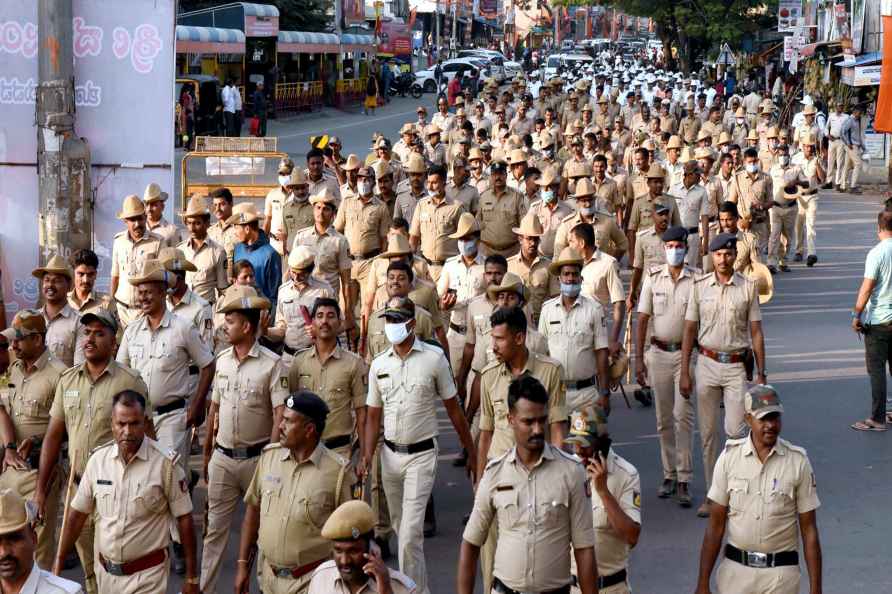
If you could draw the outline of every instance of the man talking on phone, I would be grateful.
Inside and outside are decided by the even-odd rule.
[[[640,481],[637,469],[630,463],[612,450],[606,419],[595,410],[589,409],[576,412],[572,414],[570,433],[563,443],[570,444],[586,469],[589,479],[586,489],[594,492],[591,500],[597,552],[597,591],[601,594],[630,594],[627,566],[630,552],[637,544],[641,529],[641,512]],[[574,563],[572,594],[579,594],[577,569]]]

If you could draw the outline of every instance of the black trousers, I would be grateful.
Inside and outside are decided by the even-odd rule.
[[[882,326],[869,326],[864,337],[866,368],[870,379],[872,397],[871,418],[876,422],[885,424],[887,388],[887,366],[892,371],[892,324]]]
[[[224,121],[225,133],[226,136],[235,136],[236,123],[236,115],[234,112],[224,111],[223,113],[224,117]]]

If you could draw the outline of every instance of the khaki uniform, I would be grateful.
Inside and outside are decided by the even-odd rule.
[[[154,225],[147,220],[146,225],[147,230],[159,236],[163,239],[165,247],[175,247],[182,242],[182,230],[172,223],[168,222],[163,216],[158,223]]]
[[[71,502],[72,508],[95,519],[96,550],[99,555],[96,574],[99,590],[103,592],[161,592],[166,589],[170,566],[166,558],[158,565],[130,575],[120,576],[107,572],[101,559],[116,565],[139,559],[158,550],[166,550],[170,542],[169,526],[172,520],[192,513],[193,508],[185,475],[177,462],[175,453],[166,450],[154,440],[145,437],[133,459],[128,464],[119,454],[118,446],[114,443],[106,444],[95,451],[90,458],[79,486]]]
[[[692,145],[695,143],[702,124],[698,117],[689,115],[681,119],[678,126],[678,133],[682,138],[685,144]]]
[[[234,272],[234,253],[235,245],[239,242],[236,233],[236,225],[226,225],[224,221],[219,221],[208,228],[208,237],[212,239],[217,244],[224,248],[227,258],[227,272],[231,277]]]
[[[297,200],[292,197],[285,198],[282,208],[282,220],[279,226],[284,232],[288,239],[288,244],[292,243],[291,238],[295,237],[298,231],[314,225],[314,215],[313,211],[314,207],[308,200]],[[343,197],[349,195],[348,190],[342,186],[341,192]],[[286,247],[286,254],[290,252]],[[273,225],[277,224],[274,220]]]
[[[625,199],[623,194],[615,181],[606,176],[602,182],[598,182],[593,176],[592,181],[595,192],[596,200],[594,205],[596,210],[613,214],[622,209]]]
[[[226,349],[218,356],[211,400],[218,405],[218,429],[215,448],[208,466],[208,498],[207,519],[202,554],[200,588],[202,592],[216,592],[220,566],[229,536],[231,523],[239,500],[252,486],[261,450],[270,440],[277,409],[283,406],[288,393],[288,379],[278,355],[256,342],[244,360],[239,361],[233,348]],[[263,553],[267,558],[276,551],[264,549]],[[264,586],[265,593],[272,591]]]
[[[760,462],[749,437],[727,441],[715,467],[715,477],[707,495],[713,502],[728,508],[726,530],[727,542],[741,550],[759,553],[774,553],[799,550],[798,516],[820,507],[813,470],[805,450],[780,438],[764,463]],[[794,594],[799,592],[800,572],[798,565],[766,568],[747,567],[728,559],[723,559],[716,574],[717,590],[723,594],[742,594],[750,592],[766,592],[774,594]]]
[[[629,250],[628,240],[612,217],[601,215],[593,215],[591,223],[595,237],[595,243],[598,249],[615,258]],[[559,254],[569,243],[570,234],[573,228],[584,222],[580,214],[576,213],[565,218],[557,230],[554,243],[554,253]]]
[[[328,448],[349,460],[355,425],[355,411],[366,406],[367,384],[367,368],[360,356],[336,346],[334,350],[326,360],[321,360],[315,346],[302,351],[295,357],[288,373],[289,383],[289,392],[305,389],[317,394],[328,404],[329,410],[324,431],[321,438]]]
[[[537,256],[529,267],[522,258],[522,254],[518,253],[508,259],[508,271],[519,276],[530,293],[528,305],[534,325],[538,325],[538,322],[543,302],[559,293],[559,283],[558,278],[551,275],[547,270],[552,260],[543,256]]]
[[[761,321],[757,289],[754,282],[736,272],[727,285],[721,285],[713,272],[695,277],[684,320],[698,323],[697,343],[701,347],[722,353],[737,352],[750,348],[750,322]],[[736,438],[745,433],[744,412],[744,395],[747,390],[744,363],[722,363],[704,355],[700,352],[695,369],[699,429],[703,446],[703,462],[707,488],[712,482],[713,469],[718,453],[717,429],[720,399],[724,399],[725,411],[724,427],[727,437]]]
[[[116,358],[118,362],[139,372],[148,389],[148,398],[155,413],[153,419],[157,440],[161,446],[178,454],[184,473],[188,470],[187,466],[191,443],[187,436],[186,418],[189,398],[194,394],[194,385],[190,373],[190,365],[202,369],[215,361],[209,345],[203,340],[194,326],[173,313],[166,311],[159,326],[154,330],[150,327],[148,317],[144,316],[131,323],[125,331]]]
[[[80,317],[97,309],[104,309],[113,314],[116,318],[116,309],[114,305],[114,300],[108,295],[96,292],[91,292],[84,301],[79,300],[74,289],[68,293],[68,305],[77,312]]]
[[[741,220],[748,220],[750,224],[749,231],[756,236],[758,251],[762,253],[766,252],[769,236],[769,222],[768,209],[773,203],[773,194],[771,178],[760,171],[753,179],[745,171],[736,174],[734,180],[729,189],[728,201],[737,203]]]
[[[784,194],[784,187],[788,182],[803,181],[808,181],[800,168],[794,165],[786,168],[777,163],[769,172],[772,179],[773,199],[773,207],[769,210],[770,226],[770,235],[768,243],[768,264],[776,266],[780,263],[786,263],[787,257],[802,249],[798,247],[797,220],[799,216],[799,202],[795,196],[791,201]],[[785,242],[781,243],[781,237],[785,238]]]
[[[806,248],[806,255],[816,255],[816,218],[819,193],[799,195],[796,222],[796,237],[797,253],[802,254],[804,245]],[[811,189],[815,189],[820,185],[817,177],[818,157],[814,155],[811,160],[806,159],[803,153],[798,153],[793,160],[794,164],[800,168],[803,177],[809,181]]]
[[[607,318],[603,307],[598,301],[580,294],[568,312],[564,306],[561,297],[556,297],[544,303],[538,327],[540,333],[547,339],[550,355],[560,363],[563,373],[562,377],[566,391],[567,412],[570,413],[592,407],[597,394],[599,380],[606,385],[605,378],[597,378],[596,350],[608,348],[607,325]],[[590,385],[577,386],[584,382]]]
[[[653,220],[654,204],[657,200],[652,197],[650,193],[637,196],[630,212],[630,218],[628,228],[635,231],[654,226]],[[658,199],[670,208],[669,226],[681,226],[681,220],[676,200],[672,197],[666,194],[662,194]]]
[[[487,173],[485,167],[482,174],[477,178],[472,171],[469,177],[469,183],[478,191],[478,195],[490,189],[491,185],[490,175]]]
[[[473,298],[469,303],[466,309],[466,322],[462,325],[466,327],[465,339],[466,343],[474,346],[474,353],[471,366],[472,372],[479,373],[488,362],[488,352],[491,352],[491,341],[490,337],[491,329],[490,316],[496,308],[496,304],[489,300],[488,295],[484,293]]]
[[[134,390],[147,398],[147,387],[137,372],[111,359],[101,375],[94,382],[83,363],[63,371],[57,383],[50,416],[64,421],[69,445],[69,460],[75,483],[79,483],[91,451],[98,446],[112,440],[111,417],[113,396],[124,390]],[[84,569],[87,594],[97,594],[96,577],[94,571],[94,528],[92,518],[88,518],[76,543],[77,551]],[[150,404],[147,399],[147,417],[152,414]]]
[[[666,172],[666,176],[665,187],[670,188],[683,183],[684,168],[682,163],[679,161],[672,163],[667,159],[663,162],[663,166]]]
[[[258,544],[263,557],[260,582],[261,591],[270,594],[299,594],[307,591],[313,573],[309,572],[299,578],[279,577],[275,570],[291,570],[316,565],[326,560],[331,554],[331,542],[322,538],[320,532],[331,513],[342,503],[350,499],[350,484],[347,460],[319,444],[306,461],[299,462],[293,458],[290,451],[278,444],[270,444],[264,448],[244,498],[245,502],[260,509]]]
[[[66,368],[83,361],[82,347],[78,345],[78,334],[80,315],[66,303],[64,307],[52,319],[49,316],[45,305],[41,310],[46,321],[47,330],[45,339],[47,348],[53,357],[65,364]]]
[[[341,294],[340,272],[353,270],[347,239],[332,226],[328,227],[323,234],[319,234],[314,226],[310,226],[297,233],[292,248],[302,245],[308,246],[314,249],[316,253],[313,277],[330,285],[336,297]]]
[[[608,578],[621,571],[628,570],[628,562],[631,548],[622,537],[610,524],[607,511],[602,499],[595,489],[593,481],[589,481],[592,494],[593,522],[595,531],[598,575],[600,579]],[[608,491],[615,498],[624,514],[637,524],[641,525],[641,493],[639,473],[634,466],[611,449],[608,454],[606,462]],[[628,577],[623,582],[598,590],[598,594],[631,594]],[[571,594],[580,594],[579,588],[575,587],[571,590]],[[575,557],[572,561],[573,574],[576,575]]]
[[[422,191],[417,195],[413,193],[411,187],[407,187],[406,189],[397,191],[392,215],[394,220],[401,218],[411,224],[413,220],[415,211],[420,201],[426,197],[426,191],[422,189]]]
[[[645,273],[637,309],[638,313],[651,316],[648,334],[654,339],[646,350],[644,360],[649,372],[649,383],[653,389],[658,432],[660,443],[663,478],[688,483],[692,481],[693,463],[692,457],[694,412],[692,400],[681,396],[679,389],[682,356],[681,345],[684,327],[684,317],[687,309],[696,270],[686,266],[674,281],[666,265],[650,267]]]
[[[448,290],[452,289],[456,290],[456,301],[453,307],[449,312],[449,327],[447,334],[450,352],[450,361],[461,361],[467,328],[465,326],[467,315],[467,307],[472,298],[485,292],[486,284],[484,278],[484,258],[479,252],[470,267],[461,256],[454,256],[447,261],[437,282],[437,291],[439,295],[445,295]]]
[[[345,199],[338,211],[334,223],[335,229],[344,234],[348,243],[350,255],[353,260],[351,271],[351,278],[361,285],[367,278],[373,257],[381,253],[382,244],[385,243],[391,219],[386,205],[373,195],[367,202],[358,197]]]
[[[624,289],[619,274],[618,262],[613,257],[598,250],[584,266],[581,273],[582,279],[582,294],[597,299],[606,310],[615,302],[625,300]]]
[[[305,288],[301,291],[293,280],[289,280],[279,288],[278,297],[276,305],[275,328],[285,332],[284,338],[283,365],[287,368],[298,351],[305,349],[312,345],[312,339],[307,335],[305,319],[301,309],[305,308],[310,314],[317,298],[337,298],[337,295],[328,283],[310,277]]]
[[[481,229],[481,242],[484,248],[484,256],[495,254],[500,254],[507,257],[514,255],[519,249],[517,238],[512,229],[519,226],[521,220],[526,213],[523,194],[507,188],[498,196],[493,189],[489,189],[480,196],[480,209],[476,216]]]
[[[445,134],[451,131],[456,116],[448,112],[444,114],[439,111],[433,115],[430,123],[437,126],[441,130],[441,134]]]
[[[318,567],[313,573],[308,587],[307,594],[353,594],[351,589],[345,584],[334,560],[329,560]],[[416,594],[417,590],[414,582],[407,576],[398,571],[388,568],[393,594]],[[358,590],[358,594],[373,594],[378,592],[374,577],[369,577],[368,582]]]
[[[423,147],[425,159],[432,165],[437,165],[446,166],[446,145],[441,142],[434,146],[427,142],[425,142]]]
[[[477,215],[479,211],[479,202],[481,192],[473,185],[467,181],[458,188],[454,183],[447,185],[446,194],[448,198],[461,204],[467,212]]]
[[[368,317],[367,342],[368,357],[370,361],[389,348],[390,344],[384,332],[385,321],[380,315],[385,311],[383,306]],[[423,340],[436,340],[434,332],[435,323],[429,311],[416,304],[415,317],[416,321],[415,334]]]
[[[447,197],[437,203],[430,197],[425,197],[419,201],[411,220],[410,236],[420,237],[420,254],[426,259],[431,266],[431,276],[435,281],[439,278],[440,272],[447,259],[458,254],[457,240],[447,237],[456,231],[459,218],[465,210],[461,204]]]
[[[313,196],[321,193],[324,189],[328,189],[331,195],[335,197],[337,206],[341,203],[342,197],[339,184],[336,177],[323,174],[319,180],[313,181],[310,177],[309,170],[305,170],[305,174],[309,190],[309,196]]]
[[[555,244],[557,232],[560,227],[562,222],[568,217],[574,214],[573,209],[564,202],[559,200],[555,201],[550,207],[541,200],[536,200],[530,206],[529,213],[534,214],[539,220],[543,229],[543,234],[540,240],[539,252],[551,259],[555,253],[559,254],[561,252],[555,249]]]
[[[688,250],[686,261],[691,267],[699,267],[700,261],[700,223],[701,217],[713,218],[717,216],[717,210],[713,205],[706,188],[698,183],[686,188],[682,182],[669,190],[676,199],[682,226],[688,230]]]
[[[647,272],[653,267],[666,263],[666,258],[664,244],[660,234],[655,227],[650,227],[638,232],[636,236],[635,249],[635,253],[633,259],[633,268],[640,269]]]
[[[157,259],[159,251],[168,245],[162,237],[147,231],[140,240],[134,243],[126,230],[115,235],[112,248],[112,262],[111,277],[118,277],[118,286],[114,298],[117,303],[117,316],[124,327],[140,315],[141,311],[135,301],[135,288],[128,282],[130,278],[141,274],[146,259]]]
[[[188,261],[192,262],[198,270],[194,272],[186,271],[186,282],[190,289],[212,305],[229,285],[227,266],[227,255],[225,250],[222,246],[211,239],[204,240],[196,249],[191,239],[181,243],[178,247],[183,253]]]
[[[436,412],[438,400],[446,401],[456,397],[457,391],[450,366],[442,350],[416,338],[408,355],[403,360],[391,347],[372,361],[369,373],[368,406],[382,409],[385,447],[381,448],[382,479],[392,521],[398,535],[400,570],[415,581],[421,594],[430,594],[423,547],[423,524],[425,509],[435,481],[438,450],[436,438],[439,432]],[[429,443],[430,447],[413,454],[397,452],[397,446]]]
[[[0,399],[12,422],[15,442],[20,444],[29,439],[33,442],[31,453],[27,460],[30,466],[29,470],[18,470],[9,466],[0,476],[0,488],[11,488],[26,500],[33,499],[36,489],[41,446],[50,420],[50,413],[58,380],[66,368],[61,362],[51,357],[49,351],[44,351],[29,372],[22,360],[17,360],[10,365],[8,379],[0,393]],[[48,487],[45,522],[37,526],[37,544],[35,558],[40,567],[51,569],[54,559],[55,532],[58,518],[57,512],[62,478],[61,473],[55,472]]]
[[[720,121],[718,124],[708,120],[703,123],[701,127],[701,131],[707,133],[711,136],[712,140],[712,146],[714,147],[718,145],[720,135],[724,130],[724,129]]]
[[[366,303],[367,297],[370,294],[375,295],[375,302],[373,306],[375,308],[382,306],[386,300],[386,290],[387,270],[390,264],[390,259],[386,258],[376,257],[372,261],[367,279],[362,287],[362,303]],[[426,260],[417,255],[412,255],[412,267],[416,285],[419,281],[424,282],[430,282],[429,266]]]
[[[510,589],[528,592],[544,592],[565,587],[570,583],[570,546],[578,550],[596,545],[590,489],[586,486],[587,477],[581,463],[559,449],[547,443],[538,464],[527,470],[517,457],[515,447],[488,464],[477,489],[473,510],[463,533],[463,540],[480,547],[488,538],[494,538],[490,527],[497,526],[493,575]]]
[[[213,309],[210,303],[200,297],[188,288],[178,303],[173,303],[171,296],[167,297],[167,307],[169,311],[187,322],[196,329],[203,342],[213,351],[214,347]]]

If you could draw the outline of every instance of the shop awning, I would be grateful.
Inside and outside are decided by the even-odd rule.
[[[341,35],[341,46],[342,50],[351,51],[361,51],[374,52],[376,49],[374,36],[368,35],[348,34],[346,33]]]
[[[242,31],[235,29],[176,25],[176,53],[222,53],[245,54],[245,36]]]
[[[329,33],[290,31],[279,31],[278,36],[277,53],[339,53],[339,40],[337,35]]]
[[[836,66],[841,67],[847,67],[864,66],[882,63],[882,52],[871,52],[863,54],[857,56],[854,62],[847,63],[843,62],[836,63]]]
[[[245,16],[276,17],[281,16],[278,9],[275,5],[243,2],[237,2],[236,4],[240,5],[243,9]]]

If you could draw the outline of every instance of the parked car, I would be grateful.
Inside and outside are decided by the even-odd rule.
[[[493,50],[481,49],[468,49],[464,50],[460,50],[458,54],[459,58],[472,58],[485,59],[488,66],[490,74],[497,82],[503,82],[507,76],[504,64],[506,59],[502,53]]]
[[[479,72],[482,79],[491,75],[484,61],[471,57],[449,59],[442,63],[443,83],[447,84],[453,77],[458,76],[463,77],[466,72]],[[426,92],[432,93],[437,91],[437,87],[435,77],[435,67],[415,72],[416,81],[422,88]]]
[[[520,63],[512,61],[505,61],[504,65],[506,77],[510,79],[515,77],[518,73],[522,72],[522,66]]]

